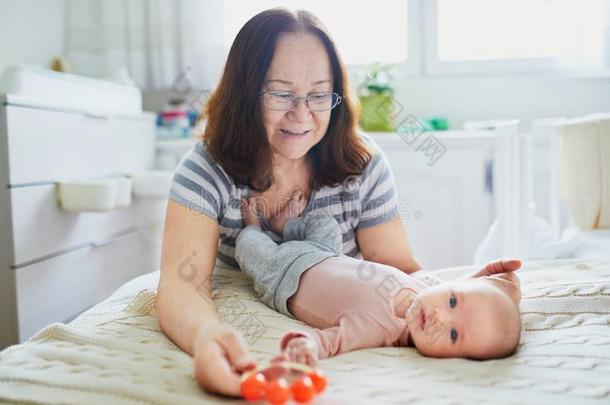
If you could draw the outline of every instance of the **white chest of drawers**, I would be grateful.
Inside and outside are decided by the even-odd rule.
[[[126,115],[102,115],[49,108],[18,96],[6,95],[0,98],[0,348],[26,340],[35,332],[49,323],[69,320],[107,296],[122,283],[137,275],[157,269],[160,255],[160,235],[166,200],[134,198],[130,206],[105,212],[86,212],[74,213],[62,211],[56,199],[56,183],[67,178],[99,178],[124,175],[153,168],[155,148],[154,115],[150,113]]]

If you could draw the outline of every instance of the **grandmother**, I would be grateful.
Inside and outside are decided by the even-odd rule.
[[[357,108],[349,91],[346,70],[333,40],[318,19],[309,12],[279,8],[264,11],[251,18],[240,30],[230,50],[220,83],[206,106],[207,126],[202,140],[182,159],[173,178],[164,231],[157,309],[160,325],[164,333],[183,350],[194,357],[196,380],[207,392],[239,397],[239,377],[242,372],[255,366],[241,334],[222,320],[211,298],[211,278],[216,265],[239,270],[234,257],[235,237],[244,226],[240,213],[240,199],[251,196],[261,217],[262,229],[277,242],[283,241],[269,226],[269,219],[282,209],[296,190],[304,193],[308,201],[304,212],[319,211],[333,214],[342,230],[342,254],[393,266],[409,274],[421,269],[413,256],[398,211],[398,195],[387,159],[371,138],[357,130]],[[499,261],[480,271],[485,272],[504,265]],[[507,271],[515,269],[504,262]]]

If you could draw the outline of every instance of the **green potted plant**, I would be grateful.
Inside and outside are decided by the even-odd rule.
[[[394,90],[391,84],[393,73],[394,65],[377,63],[370,66],[365,72],[365,78],[358,88],[358,94],[361,108],[360,115],[360,125],[364,131],[382,132],[395,131],[395,126],[394,117],[392,113],[395,107],[394,96]]]

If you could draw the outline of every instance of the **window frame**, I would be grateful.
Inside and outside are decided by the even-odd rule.
[[[407,48],[407,59],[402,62],[392,63],[396,68],[396,73],[400,78],[469,77],[549,77],[572,78],[605,78],[610,77],[610,56],[606,59],[604,67],[592,69],[566,67],[560,58],[522,58],[495,60],[449,61],[440,60],[438,49],[438,0],[404,0],[407,5],[407,41],[404,41]],[[366,70],[366,65],[348,63],[347,67],[350,72],[357,72],[362,69]],[[610,21],[606,31],[607,36],[605,54],[610,55]],[[608,6],[607,12],[610,20],[610,0],[605,0]]]
[[[418,42],[414,44],[409,43],[409,51],[417,52],[420,56],[420,68],[406,67],[405,72],[414,72],[419,69],[420,76],[457,76],[461,77],[476,76],[533,76],[598,77],[610,77],[610,61],[606,61],[606,66],[594,69],[582,69],[566,68],[559,58],[521,58],[497,60],[446,61],[439,59],[438,42],[438,0],[406,0],[410,3],[410,8],[416,9],[420,17],[416,22],[409,18],[409,24],[414,24],[409,28],[409,32],[417,31]],[[610,47],[610,39],[605,46]],[[607,48],[606,53],[610,52]]]
[[[423,16],[423,3],[419,0],[405,0],[407,3],[407,27],[408,37],[406,42],[407,50],[407,60],[398,66],[398,71],[401,76],[420,76],[423,72],[423,66],[422,49],[426,49],[421,44],[424,39],[422,36],[421,23]]]

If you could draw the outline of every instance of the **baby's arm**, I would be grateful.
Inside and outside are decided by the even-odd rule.
[[[520,290],[520,281],[515,272],[521,265],[521,262],[517,260],[502,260],[489,264],[483,269],[460,278],[461,279],[467,279],[485,277],[492,277],[502,279],[512,283]],[[447,281],[443,280],[434,275],[432,271],[420,270],[408,274],[429,286],[438,285]]]
[[[476,278],[495,275],[508,274],[514,276],[514,272],[520,268],[522,264],[520,260],[514,259],[502,259],[488,264],[479,270],[457,279],[465,279]],[[433,272],[425,270],[417,270],[417,271],[407,274],[421,281],[425,284],[429,286],[440,284],[446,281],[439,278],[431,273]],[[508,280],[513,282],[515,280]]]
[[[432,274],[432,272],[427,270],[419,270],[408,274],[415,278],[428,286],[428,287],[436,285],[441,284],[445,281]]]
[[[313,329],[306,331],[295,331],[286,333],[280,340],[280,351],[293,361],[306,360],[307,364],[312,360],[314,366],[317,360],[360,349],[386,346],[388,335],[387,329],[374,319],[364,314],[351,312],[343,314],[339,320],[339,325],[324,329]]]

